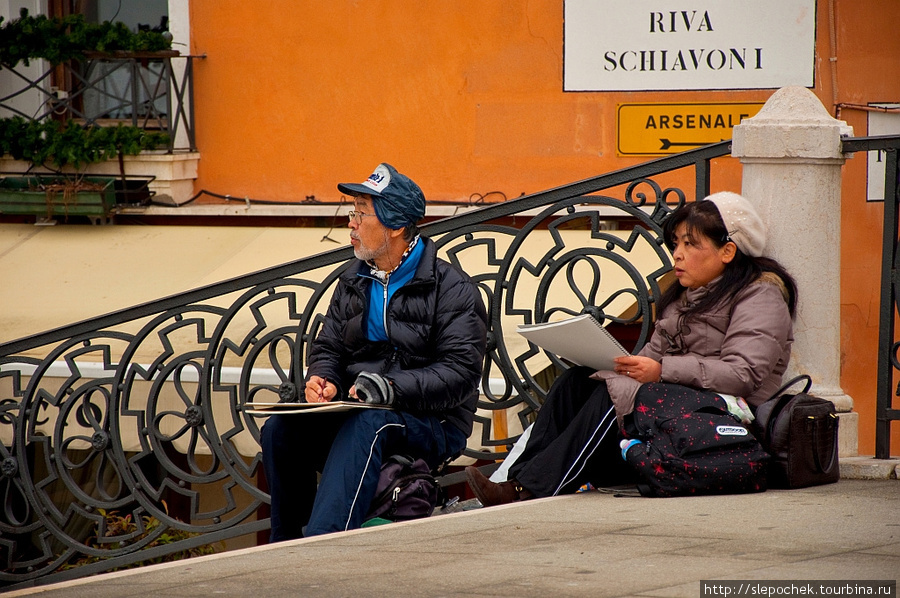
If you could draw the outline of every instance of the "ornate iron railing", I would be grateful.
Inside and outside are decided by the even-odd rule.
[[[0,116],[17,116],[33,120],[52,118],[65,120],[72,119],[89,124],[127,123],[140,128],[168,133],[169,139],[168,151],[185,150],[196,151],[193,94],[193,56],[181,56],[171,51],[113,55],[91,54],[85,61],[71,61],[45,70],[35,75],[30,75],[25,67],[3,67],[4,94],[0,99]]]
[[[898,354],[900,343],[896,339],[895,332],[900,304],[900,246],[898,242],[899,221],[898,202],[900,198],[900,167],[898,163],[898,151],[900,147],[900,136],[883,136],[877,137],[844,139],[842,149],[844,153],[877,151],[884,162],[884,212],[882,248],[881,290],[880,301],[876,414],[876,459],[890,459],[891,422],[900,420],[900,409],[893,408],[893,397],[900,396],[900,385],[897,381],[900,365]]]
[[[267,529],[269,520],[257,512],[269,499],[259,484],[259,417],[245,412],[246,403],[292,395],[303,376],[306,352],[320,326],[333,286],[353,253],[346,247],[0,345],[0,555],[3,583],[25,585],[61,580],[138,562],[168,553]],[[672,264],[661,240],[661,225],[671,210],[687,200],[708,195],[711,160],[728,155],[731,143],[724,142],[431,223],[423,229],[438,245],[440,254],[470,273],[483,293],[491,319],[489,353],[484,372],[484,395],[476,421],[482,444],[465,452],[476,459],[498,459],[516,434],[496,430],[494,413],[507,413],[524,423],[541,402],[548,386],[536,372],[560,361],[521,341],[514,331],[517,324],[545,321],[555,312],[591,312],[602,322],[630,332],[631,343],[639,347],[649,337],[653,303]],[[109,514],[130,515],[131,528],[112,528]],[[73,570],[61,570],[67,564],[84,557],[102,559]],[[192,535],[163,546],[156,542],[175,533]]]

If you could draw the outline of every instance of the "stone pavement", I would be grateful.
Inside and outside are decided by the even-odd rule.
[[[897,580],[900,570],[900,480],[844,480],[832,485],[790,491],[776,490],[750,495],[653,499],[596,492],[530,501],[237,551],[10,592],[7,596],[111,598],[154,595],[169,598],[205,596],[245,597],[392,596],[593,596],[700,597],[702,580]]]

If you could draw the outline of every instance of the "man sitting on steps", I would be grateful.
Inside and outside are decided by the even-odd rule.
[[[369,403],[390,405],[392,409],[359,409],[337,413],[271,416],[261,430],[263,461],[271,495],[271,541],[277,541],[357,528],[363,523],[375,493],[383,460],[396,452],[422,458],[433,468],[462,451],[472,430],[486,345],[487,314],[478,289],[470,277],[437,256],[434,242],[420,235],[416,224],[425,214],[425,198],[419,186],[388,164],[380,164],[363,184],[338,184],[339,191],[354,197],[354,210],[349,213],[350,238],[357,258],[339,279],[322,328],[311,347],[305,389],[306,402],[359,399]],[[317,488],[317,472],[322,474]]]

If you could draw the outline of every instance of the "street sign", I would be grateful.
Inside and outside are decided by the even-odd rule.
[[[717,0],[690,3],[668,0],[564,0],[563,89],[568,92],[609,91],[663,91],[730,89],[777,89],[792,85],[813,87],[816,61],[816,0]]]
[[[639,103],[619,104],[617,112],[617,155],[657,155],[672,154],[732,138],[732,130],[741,120],[756,115],[764,103],[726,103]]]

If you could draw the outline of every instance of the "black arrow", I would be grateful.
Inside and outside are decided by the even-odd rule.
[[[669,140],[664,138],[660,138],[661,144],[661,150],[665,150],[670,148],[674,146],[697,147],[703,146],[708,144],[715,143],[715,141],[693,142],[673,142]],[[720,138],[719,141],[724,141],[724,138]]]
[[[708,144],[705,142],[673,142],[668,139],[661,138],[661,150],[666,150],[672,147],[678,146],[691,147],[697,147],[702,146]]]

